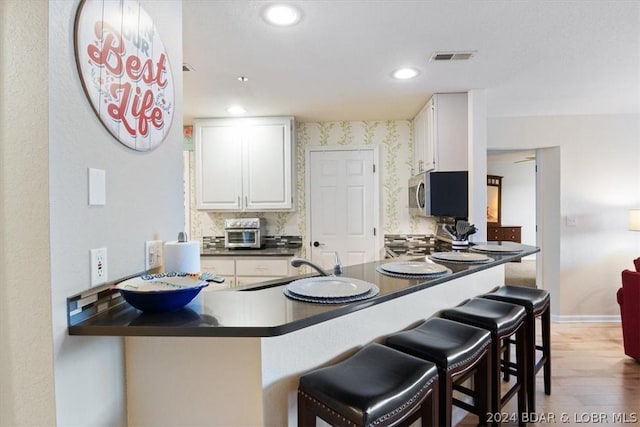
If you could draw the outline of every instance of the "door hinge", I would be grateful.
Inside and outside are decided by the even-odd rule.
[[[375,237],[377,232],[375,226],[373,229],[373,234]]]

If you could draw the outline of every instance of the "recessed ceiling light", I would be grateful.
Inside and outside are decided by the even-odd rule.
[[[249,80],[248,77],[244,76],[241,76],[237,77],[237,80],[241,82],[247,82]]]
[[[296,24],[301,18],[301,14],[299,10],[291,6],[283,4],[276,4],[266,8],[263,15],[267,22],[279,26],[290,26]]]
[[[233,115],[241,115],[246,113],[248,111],[241,106],[239,106],[235,105],[237,106],[232,106],[227,108],[227,112]]]
[[[415,77],[419,74],[418,70],[417,70],[413,68],[401,68],[396,70],[392,73],[392,77],[396,79],[402,80],[411,79]]]

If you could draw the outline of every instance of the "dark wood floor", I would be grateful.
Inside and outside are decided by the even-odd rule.
[[[543,426],[557,425],[568,426],[602,425],[607,426],[640,426],[640,364],[623,353],[621,325],[617,323],[589,324],[562,324],[552,323],[552,395],[546,396],[543,391],[542,370],[537,375],[537,402],[536,415],[546,417],[539,422],[528,425]],[[459,426],[477,426],[477,417],[469,414]],[[517,407],[515,396],[502,411],[508,414],[513,413]],[[517,425],[517,422],[502,425]]]

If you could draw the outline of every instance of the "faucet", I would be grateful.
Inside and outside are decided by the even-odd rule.
[[[292,266],[297,268],[304,264],[308,265],[316,270],[320,275],[324,276],[328,276],[328,275],[323,268],[309,260],[302,258],[296,257],[292,258],[290,262]],[[337,251],[336,250],[335,255],[334,275],[340,275],[343,271],[343,266],[341,262]]]

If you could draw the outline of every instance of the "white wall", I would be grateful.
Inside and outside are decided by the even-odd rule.
[[[90,283],[89,252],[91,248],[106,247],[108,251],[108,275],[110,280],[144,271],[144,241],[153,239],[172,240],[183,227],[182,182],[182,39],[174,34],[182,34],[181,1],[149,1],[140,2],[153,19],[167,51],[174,79],[176,107],[169,135],[156,150],[142,153],[127,148],[112,137],[97,118],[84,94],[76,69],[73,45],[73,25],[78,1],[56,1],[50,9],[50,127],[49,132],[51,207],[51,263],[57,419],[58,425],[126,425],[126,413],[123,339],[107,337],[71,337],[67,335],[65,298],[88,288]],[[104,207],[88,206],[87,171],[88,167],[106,170],[107,203]]]
[[[620,285],[620,271],[631,266],[632,259],[640,255],[640,233],[628,232],[628,209],[640,206],[640,115],[610,115],[489,118],[488,149],[529,149],[541,147],[560,147],[561,156],[560,167],[561,221],[560,234],[561,254],[559,262],[560,276],[559,315],[568,320],[587,320],[619,315],[615,294]],[[576,219],[576,227],[568,227],[565,220],[568,215]]]
[[[97,247],[108,247],[108,277],[113,279],[142,271],[144,264],[144,241],[152,239],[172,240],[183,227],[182,182],[182,61],[181,24],[182,5],[180,1],[141,1],[142,5],[152,17],[168,52],[175,83],[175,116],[169,135],[160,147],[149,153],[134,152],[117,142],[99,122],[83,92],[75,64],[73,45],[73,24],[79,0],[25,2],[1,1],[3,46],[0,50],[2,61],[2,153],[2,254],[0,261],[2,285],[2,374],[1,425],[126,426],[126,408],[123,339],[67,336],[66,297],[89,288],[89,249]],[[103,207],[87,206],[88,167],[105,169],[107,179],[107,204]]]
[[[1,0],[0,5],[0,183],[0,426],[50,426],[55,424],[54,382],[52,356],[49,233],[48,144],[47,41],[48,3],[41,1]]]

